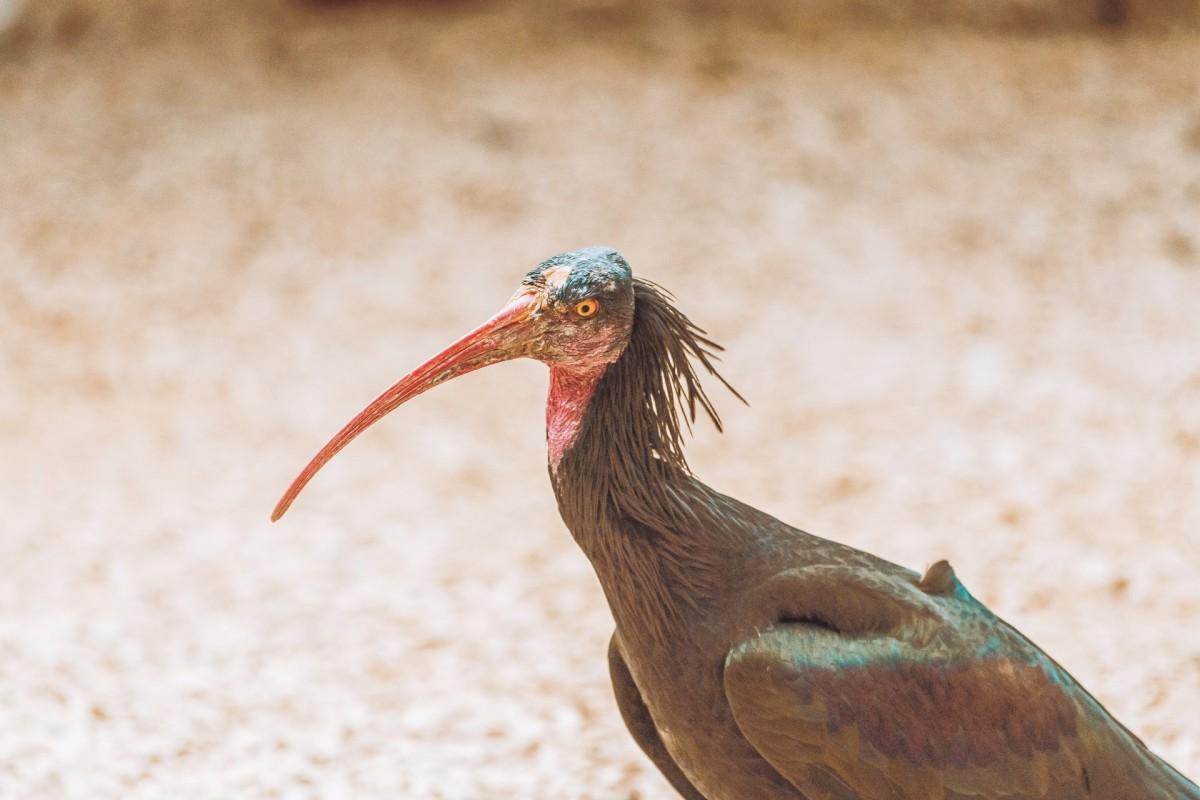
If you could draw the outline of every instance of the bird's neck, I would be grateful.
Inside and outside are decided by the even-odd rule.
[[[590,556],[590,542],[596,535],[607,535],[612,527],[637,523],[649,524],[652,528],[663,527],[659,518],[674,506],[668,488],[689,476],[655,457],[653,440],[620,436],[631,427],[644,430],[646,425],[637,425],[638,416],[647,413],[640,402],[633,400],[618,365],[601,364],[582,369],[551,366],[546,414],[548,461],[561,512],[568,526]]]
[[[580,373],[552,368],[547,409],[547,435],[551,475],[562,518],[595,569],[619,627],[632,620],[652,638],[667,641],[678,628],[677,622],[718,591],[713,583],[722,579],[726,549],[721,542],[708,540],[722,535],[721,526],[711,519],[711,491],[680,468],[655,456],[653,440],[622,443],[614,432],[638,426],[631,415],[647,413],[639,398],[632,397],[616,365]]]

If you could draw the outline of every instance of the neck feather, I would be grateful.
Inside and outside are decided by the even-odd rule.
[[[635,281],[635,314],[629,342],[614,364],[582,373],[552,367],[547,417],[547,434],[553,483],[563,519],[595,567],[618,619],[630,597],[655,596],[654,606],[678,611],[708,595],[725,568],[719,563],[706,563],[704,554],[720,554],[720,544],[697,546],[699,538],[723,538],[731,521],[714,507],[722,498],[692,477],[683,455],[683,436],[700,408],[720,427],[716,413],[699,382],[696,364],[719,378],[710,360],[718,346],[709,340],[653,285]]]
[[[553,367],[547,415],[550,462],[561,504],[567,500],[584,519],[608,513],[655,528],[672,526],[679,488],[693,482],[684,455],[684,436],[701,410],[721,429],[720,418],[700,383],[698,366],[730,388],[716,371],[712,360],[721,348],[672,304],[668,294],[650,282],[634,280],[634,313],[628,341],[615,362],[572,372],[560,367]]]

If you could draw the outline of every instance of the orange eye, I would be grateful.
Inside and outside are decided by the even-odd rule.
[[[593,316],[599,309],[599,304],[597,300],[593,299],[587,299],[577,303],[574,309],[577,315],[584,318]]]

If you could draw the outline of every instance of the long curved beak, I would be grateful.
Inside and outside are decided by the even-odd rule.
[[[326,463],[352,440],[377,421],[410,399],[443,382],[489,365],[524,355],[531,337],[529,322],[537,306],[537,295],[522,291],[491,318],[401,379],[374,400],[339,431],[311,460],[292,483],[274,508],[270,519],[275,522],[285,513],[305,486]]]

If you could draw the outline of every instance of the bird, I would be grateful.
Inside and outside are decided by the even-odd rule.
[[[271,515],[277,521],[319,469],[361,432],[406,401],[444,382],[499,362],[527,356],[549,366],[546,424],[548,470],[562,520],[595,569],[616,625],[606,654],[618,710],[633,739],[681,797],[693,800],[1200,800],[1200,788],[1152,752],[1046,653],[971,595],[945,560],[919,573],[860,550],[804,532],[701,483],[684,457],[684,436],[703,414],[721,431],[721,419],[701,380],[707,375],[741,399],[715,368],[721,347],[679,309],[669,291],[634,275],[624,256],[610,247],[589,247],[553,256],[534,267],[499,312],[387,389],[333,436],[290,485]]]

